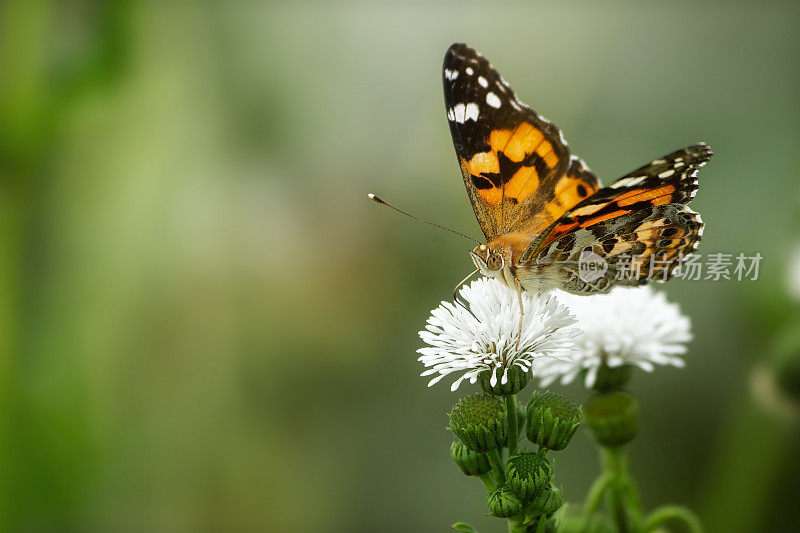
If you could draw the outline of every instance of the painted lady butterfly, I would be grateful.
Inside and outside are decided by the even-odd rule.
[[[686,206],[698,190],[697,171],[713,154],[707,145],[702,143],[665,155],[601,188],[597,178],[578,157],[571,155],[559,128],[519,101],[489,61],[464,44],[453,44],[445,54],[443,72],[446,113],[467,192],[487,243],[477,246],[469,253],[479,272],[518,290],[540,291],[559,288],[575,294],[607,293],[614,285],[640,285],[652,279],[669,280],[683,255],[696,249],[704,227],[699,215]],[[604,267],[591,276],[581,275],[581,261],[588,256],[600,258]],[[619,275],[623,265],[636,275]]]

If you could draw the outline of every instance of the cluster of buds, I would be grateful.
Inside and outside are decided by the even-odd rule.
[[[517,408],[516,401],[508,399],[526,385],[529,379],[526,371],[512,369],[502,384],[486,375],[479,376],[478,380],[485,393],[468,395],[458,401],[449,414],[451,431],[460,439],[451,445],[451,455],[464,474],[471,476],[489,476],[493,479],[486,502],[491,515],[533,524],[538,519],[551,517],[563,504],[562,492],[553,484],[554,462],[546,455],[550,451],[561,451],[567,447],[582,420],[581,408],[565,396],[548,391],[536,391],[524,409]],[[538,446],[538,451],[517,451],[520,429],[523,425],[529,442]],[[507,461],[502,460],[504,447],[510,451]]]

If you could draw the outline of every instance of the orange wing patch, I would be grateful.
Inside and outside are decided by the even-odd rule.
[[[637,202],[646,201],[655,205],[661,205],[669,203],[676,188],[674,184],[671,184],[649,190],[635,189],[625,193],[616,198],[616,203],[620,206],[626,206],[631,205]]]
[[[568,210],[584,200],[589,196],[599,189],[599,180],[585,166],[579,159],[573,158],[572,162],[568,170],[565,174],[555,185],[554,204],[557,204],[556,215],[556,219]]]
[[[513,204],[517,204],[532,196],[538,188],[543,176],[553,171],[560,161],[552,143],[546,139],[542,131],[528,122],[522,122],[514,129],[498,129],[490,131],[489,140],[490,151],[476,153],[467,161],[463,162],[463,170],[471,176],[472,184],[476,187],[481,198],[490,205],[497,206],[505,199]]]
[[[539,186],[540,180],[537,172],[534,167],[526,167],[524,166],[518,169],[506,185],[505,193],[506,197],[513,198],[519,202],[522,199],[532,196]]]

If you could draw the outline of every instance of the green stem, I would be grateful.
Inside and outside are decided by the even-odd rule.
[[[487,491],[491,491],[496,488],[496,484],[490,473],[486,473],[478,476],[483,483]]]
[[[527,533],[528,527],[520,520],[508,518],[508,529],[509,533]]]
[[[681,521],[686,524],[692,533],[703,533],[703,528],[697,516],[688,509],[680,506],[663,506],[652,512],[646,521],[645,530],[649,532],[654,530],[660,526],[672,520]]]
[[[625,451],[620,447],[602,447],[601,453],[605,471],[611,478],[608,488],[609,501],[612,517],[620,533],[628,533],[634,530],[632,522],[633,515],[636,511],[631,507],[632,500],[638,499],[634,487],[628,477]]]
[[[519,434],[517,415],[517,400],[516,393],[505,397],[505,400],[508,423],[508,445],[509,455],[512,455],[516,453],[518,444]]]
[[[586,517],[589,518],[595,514],[599,508],[600,504],[602,503],[602,499],[614,478],[610,473],[604,472],[601,476],[596,479],[592,485],[587,496],[584,506],[584,512]]]
[[[499,449],[492,449],[494,450],[487,451],[486,454],[492,467],[499,485],[505,484],[505,479],[504,466],[502,460],[500,456]]]

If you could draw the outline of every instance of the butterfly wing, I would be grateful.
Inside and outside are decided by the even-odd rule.
[[[703,224],[699,215],[683,204],[667,204],[638,210],[570,232],[549,244],[543,251],[537,262],[557,268],[562,279],[562,289],[577,294],[607,293],[615,285],[641,285],[651,281],[665,281],[671,278],[683,258],[695,250],[702,235]],[[581,271],[582,264],[593,262],[604,270],[595,269],[596,275]]]
[[[567,279],[565,285],[568,290],[579,293],[605,292],[615,284],[632,285],[642,284],[652,279],[665,280],[671,277],[681,258],[695,250],[702,235],[703,225],[699,215],[685,205],[693,199],[698,189],[697,172],[713,155],[706,144],[697,144],[669,154],[624,176],[574,207],[531,244],[520,261],[557,266]],[[579,272],[580,263],[589,253],[598,256],[608,269],[600,278],[587,281]]]
[[[530,260],[540,249],[571,231],[625,215],[638,210],[671,203],[687,204],[695,197],[698,187],[697,172],[713,155],[709,147],[703,142],[666,155],[620,178],[608,186],[598,190],[588,198],[571,208],[545,232],[536,239],[521,257],[523,261]]]
[[[597,177],[592,173],[581,159],[573,155],[570,159],[570,163],[565,174],[555,182],[553,198],[545,204],[546,216],[540,220],[536,218],[538,214],[533,211],[537,206],[530,203],[520,214],[535,223],[526,225],[522,219],[517,225],[519,230],[531,234],[541,233],[541,229],[535,231],[539,225],[544,223],[546,228],[565,214],[568,210],[598,191],[600,187],[600,183]]]
[[[465,185],[477,219],[488,241],[507,232],[524,230],[531,234],[538,234],[576,203],[599,188],[597,179],[578,158],[570,158],[568,148],[558,128],[518,100],[509,86],[485,58],[464,44],[453,44],[446,53],[443,65],[443,82],[447,117]]]

